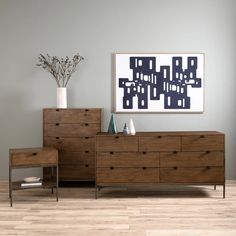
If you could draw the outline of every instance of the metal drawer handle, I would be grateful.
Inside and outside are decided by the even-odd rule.
[[[174,171],[175,170],[179,169],[177,167],[173,167]]]
[[[90,111],[87,109],[85,109],[85,112]]]
[[[111,170],[115,169],[113,168],[115,167],[110,167]]]
[[[119,139],[119,136],[114,137],[117,139]]]
[[[110,152],[111,155],[115,154],[113,153],[115,152]]]
[[[87,165],[86,163],[85,167],[89,167],[88,163]]]
[[[160,139],[163,137],[161,136],[156,137],[159,139]]]
[[[89,137],[85,137],[85,139],[89,139]]]
[[[141,168],[144,170],[146,170],[146,167]]]
[[[146,153],[144,150],[143,154],[145,155]]]
[[[60,109],[56,109],[57,113],[59,110]]]
[[[173,154],[177,154],[178,152],[177,151],[173,151]]]
[[[210,151],[206,151],[206,154],[210,154],[212,152]]]
[[[211,167],[209,166],[207,166],[206,169],[207,170],[211,169]]]
[[[89,153],[90,152],[86,150],[85,153]]]
[[[59,123],[54,124],[57,126],[59,126]]]
[[[205,138],[205,136],[203,135],[201,135],[200,138]]]
[[[58,137],[56,137],[56,139],[61,139]]]
[[[36,156],[38,154],[36,153],[32,153],[33,156]]]
[[[85,126],[89,126],[89,124],[87,123],[85,123]]]

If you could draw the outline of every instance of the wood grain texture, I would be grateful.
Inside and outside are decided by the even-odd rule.
[[[104,197],[94,200],[94,187],[66,188],[59,188],[59,202],[55,202],[54,194],[50,194],[50,190],[45,191],[38,189],[19,191],[15,193],[13,208],[9,208],[8,189],[8,182],[0,181],[0,235],[20,235],[49,236],[53,235],[66,236],[64,235],[73,236],[77,235],[82,236],[94,235],[99,236],[192,236],[236,236],[236,181],[227,181],[226,186],[227,194],[225,199],[222,199],[222,187],[218,186],[215,192],[213,186],[171,186],[146,187],[144,192],[144,187],[116,188],[104,188],[99,194]]]

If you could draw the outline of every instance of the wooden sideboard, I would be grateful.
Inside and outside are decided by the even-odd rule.
[[[106,133],[99,133],[96,137],[96,198],[97,196],[97,191],[102,187],[108,186],[138,184],[180,184],[219,185],[223,185],[223,197],[225,197],[225,137],[223,133],[212,131],[202,131],[200,132],[141,132],[134,135],[125,135],[121,134],[113,135]]]
[[[43,109],[43,145],[47,147],[49,146],[57,148],[59,151],[59,181],[95,181],[95,135],[99,132],[101,132],[101,108],[69,109],[54,109]],[[50,173],[48,169],[44,167],[44,178],[46,178]]]

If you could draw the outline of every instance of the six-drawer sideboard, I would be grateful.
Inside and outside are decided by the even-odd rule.
[[[101,108],[69,109],[63,109],[51,108],[49,109],[43,109],[43,145],[47,147],[49,146],[57,148],[59,152],[59,181],[95,181],[95,135],[99,132],[101,132]],[[44,167],[44,178],[46,179],[49,174],[49,170]]]
[[[212,131],[200,131],[198,132],[140,132],[135,135],[131,135],[100,133],[96,136],[96,198],[98,189],[107,186],[141,184],[174,184],[223,185],[223,197],[225,197],[225,137],[223,133]]]

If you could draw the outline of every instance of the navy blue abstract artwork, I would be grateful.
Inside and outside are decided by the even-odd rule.
[[[204,54],[116,54],[116,112],[203,112],[204,72]]]

